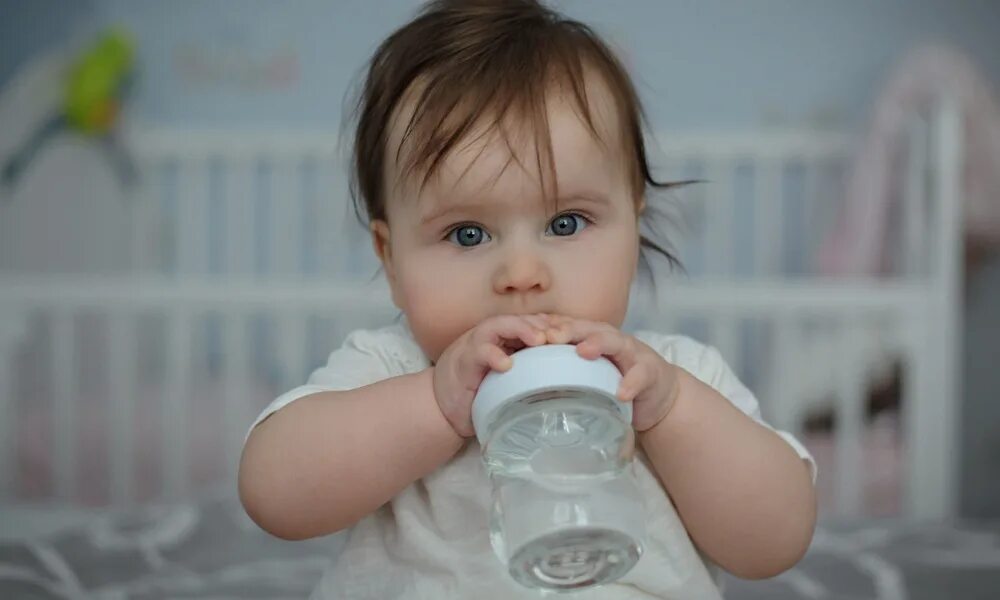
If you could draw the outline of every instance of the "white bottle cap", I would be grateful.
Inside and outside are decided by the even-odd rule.
[[[492,417],[498,409],[507,403],[535,393],[556,390],[583,390],[597,392],[612,398],[628,424],[632,422],[632,403],[619,401],[616,395],[622,376],[616,366],[603,356],[591,361],[579,356],[574,345],[544,345],[523,349],[511,355],[512,367],[504,373],[490,371],[482,381],[472,405],[472,419],[477,437],[482,445]]]

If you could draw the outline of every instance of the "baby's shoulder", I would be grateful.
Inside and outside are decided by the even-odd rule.
[[[367,350],[390,346],[403,345],[408,337],[408,331],[404,324],[396,322],[381,327],[353,329],[347,334],[343,345]]]
[[[676,334],[667,334],[646,330],[634,331],[635,337],[650,347],[669,362],[697,375],[713,373],[726,365],[725,361],[717,349],[684,335]]]
[[[413,337],[405,323],[396,322],[385,326],[375,328],[355,329],[347,335],[340,350],[351,353],[357,353],[368,356],[384,364],[388,371],[397,374],[416,372],[426,367],[428,361]]]

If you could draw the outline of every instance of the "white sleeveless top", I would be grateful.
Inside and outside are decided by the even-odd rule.
[[[342,552],[332,562],[310,598],[325,600],[451,599],[506,600],[547,596],[515,583],[493,551],[487,534],[491,484],[481,462],[479,445],[473,437],[446,465],[412,484],[349,530]],[[562,596],[586,600],[667,599],[721,599],[720,569],[699,552],[690,539],[674,507],[641,449],[637,446],[635,474],[644,496],[648,530],[643,555],[632,570],[615,583]],[[380,329],[354,331],[305,384],[278,397],[258,416],[251,429],[275,411],[300,398],[317,392],[353,389],[392,377],[419,372],[431,365],[403,322]],[[717,350],[683,336],[641,332],[634,334],[670,362],[681,367],[715,389],[754,420],[764,424],[756,398],[734,375]],[[815,482],[816,466],[810,454],[790,433],[777,431],[809,465]]]

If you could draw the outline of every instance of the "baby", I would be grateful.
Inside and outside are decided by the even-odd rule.
[[[620,330],[642,250],[670,254],[638,231],[650,192],[669,185],[654,181],[645,155],[640,105],[630,78],[608,47],[585,25],[566,19],[533,0],[438,0],[383,42],[374,55],[360,99],[353,161],[355,200],[366,220],[402,321],[381,329],[354,331],[305,384],[279,397],[258,416],[247,437],[239,471],[239,492],[247,514],[267,532],[295,541],[350,529],[343,551],[323,577],[312,597],[357,599],[530,598],[539,594],[514,582],[491,550],[488,533],[490,487],[471,424],[470,404],[486,372],[510,368],[509,354],[527,346],[570,343],[585,358],[607,357],[623,372],[618,399],[632,403],[639,450],[635,467],[648,518],[644,556],[620,581],[578,593],[579,598],[720,598],[720,568],[743,578],[769,578],[795,565],[810,544],[816,519],[815,464],[800,442],[762,421],[757,400],[736,378],[717,351],[682,336]]]

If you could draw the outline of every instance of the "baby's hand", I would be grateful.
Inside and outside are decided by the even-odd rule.
[[[441,411],[459,436],[468,437],[475,434],[471,419],[471,403],[485,375],[491,370],[507,371],[512,363],[509,354],[527,346],[536,346],[546,343],[545,331],[548,327],[548,317],[544,315],[509,315],[488,318],[455,340],[440,356],[434,368],[433,387],[436,399]]]
[[[664,418],[673,406],[679,389],[677,367],[668,362],[646,344],[608,324],[558,316],[549,316],[550,327],[546,333],[548,342],[555,344],[576,344],[578,355],[593,360],[603,355],[610,359],[624,375],[617,393],[619,400],[633,402],[633,426],[636,431],[642,432],[654,426]]]

